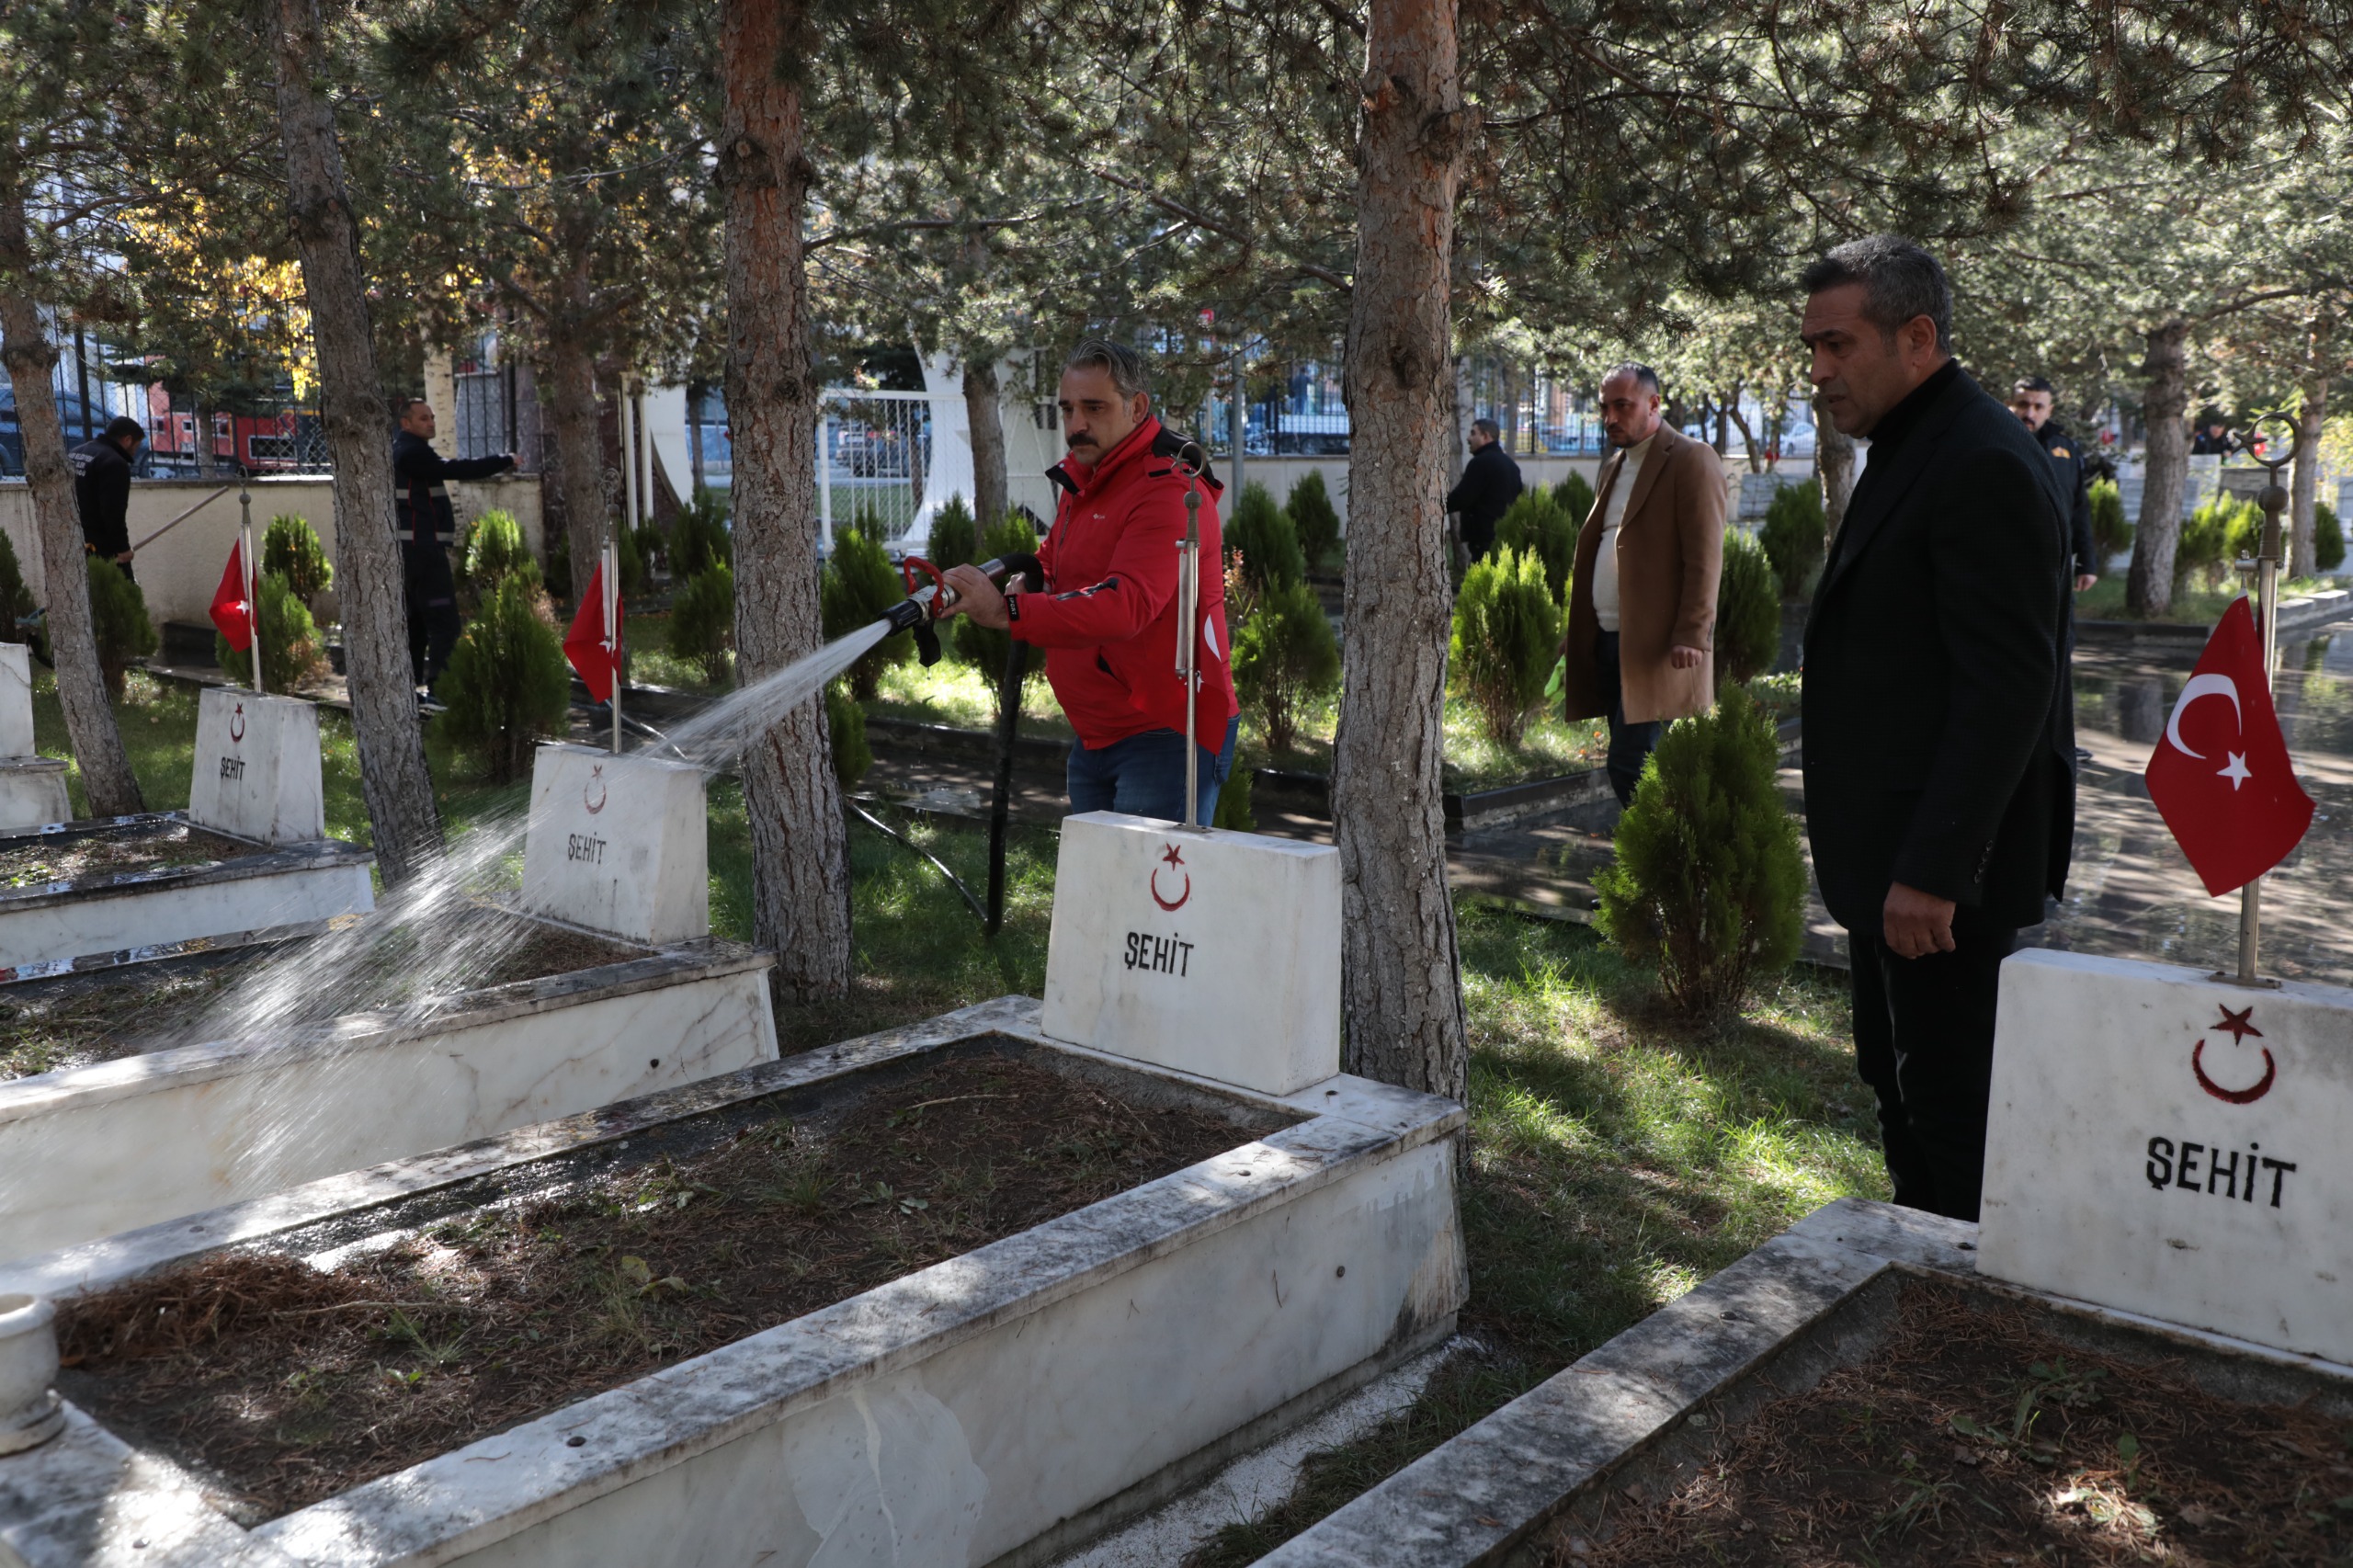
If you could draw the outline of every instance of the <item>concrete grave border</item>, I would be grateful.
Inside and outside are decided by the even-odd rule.
[[[1859,1357],[1873,1334],[1870,1300],[1905,1277],[1940,1279],[2043,1310],[2086,1334],[2162,1341],[2191,1361],[2228,1364],[2236,1381],[2271,1399],[2321,1391],[2353,1415],[2353,1369],[1990,1279],[1975,1269],[1976,1225],[1870,1200],[1844,1199],[1824,1207],[1530,1392],[1486,1417],[1258,1561],[1258,1568],[1470,1568],[1532,1562],[1544,1527],[1575,1511],[1620,1471],[1670,1443],[1704,1404],[1757,1394],[1756,1383],[1786,1369],[1799,1387]]]
[[[1468,1286],[1453,1204],[1454,1142],[1467,1118],[1454,1103],[1343,1075],[1287,1096],[1267,1096],[1053,1041],[1038,1031],[1036,1001],[1010,997],[577,1117],[387,1165],[0,1269],[0,1290],[66,1296],[552,1156],[621,1142],[640,1131],[993,1036],[1298,1119],[1289,1126],[1062,1218],[565,1407],[247,1531],[214,1510],[176,1466],[133,1449],[69,1404],[67,1430],[45,1447],[0,1463],[0,1546],[34,1568],[163,1568],[749,1560],[748,1531],[791,1529],[792,1433],[845,1422],[857,1477],[866,1475],[877,1420],[912,1403],[938,1411],[971,1453],[1017,1471],[1027,1462],[1068,1490],[1063,1469],[1097,1472],[1095,1494],[1058,1499],[1012,1485],[983,1486],[993,1539],[969,1551],[917,1529],[880,1556],[837,1541],[823,1561],[1035,1565],[1175,1494],[1206,1472],[1449,1334]],[[1065,1358],[1140,1367],[1165,1394],[1163,1409],[1142,1411],[1093,1385],[1054,1388]],[[1235,1301],[1228,1274],[1263,1268],[1270,1256],[1283,1276],[1263,1301]],[[1206,1347],[1231,1359],[1173,1383],[1150,1368]]]
[[[777,1044],[767,984],[773,955],[709,937],[615,963],[454,994],[422,1017],[388,1010],[354,1013],[293,1037],[204,1042],[0,1083],[0,1256],[41,1252],[234,1202],[387,1156],[437,1148],[776,1059]],[[238,1157],[253,1140],[253,1109],[274,1096],[299,1097],[311,1135],[264,1156]]]
[[[343,841],[329,839],[273,847],[253,843],[251,853],[206,864],[70,879],[20,890],[0,890],[0,980],[27,966],[366,913],[373,909],[372,851]],[[180,811],[82,820],[0,834],[0,853],[42,840],[63,840],[128,828],[181,826],[234,840],[238,836],[195,823]]]

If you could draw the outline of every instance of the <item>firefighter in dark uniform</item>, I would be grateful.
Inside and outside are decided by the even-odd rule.
[[[2009,406],[2051,457],[2059,472],[2063,492],[2070,497],[2068,521],[2075,572],[2074,587],[2078,593],[2091,587],[2097,579],[2101,565],[2094,540],[2088,495],[2087,455],[2082,444],[2052,415],[2055,395],[2051,381],[2037,375],[2016,381]]]
[[[430,445],[437,428],[433,409],[418,397],[403,404],[393,450],[396,535],[401,544],[408,632],[414,679],[429,689],[446,665],[460,631],[455,585],[447,550],[455,534],[454,512],[444,482],[484,479],[515,468],[513,455],[445,460]]]
[[[67,455],[74,473],[77,507],[86,553],[110,559],[127,578],[132,576],[132,552],[128,532],[127,513],[131,476],[131,458],[146,436],[140,421],[124,415],[112,420],[100,435],[76,445]]]

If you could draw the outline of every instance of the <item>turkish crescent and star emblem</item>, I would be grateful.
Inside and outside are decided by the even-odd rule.
[[[2278,865],[2302,840],[2315,809],[2295,777],[2269,689],[2261,641],[2247,600],[2244,596],[2226,608],[2177,699],[2145,771],[2147,792],[2211,896],[2236,890]]]
[[[243,705],[240,701],[235,705],[228,726],[230,737],[233,743],[241,743],[246,727]]]
[[[2261,1077],[2250,1086],[2240,1089],[2226,1088],[2215,1082],[2206,1072],[2202,1060],[2206,1040],[2201,1037],[2193,1049],[2191,1063],[2194,1076],[2201,1088],[2212,1096],[2231,1104],[2246,1105],[2263,1097],[2272,1087],[2277,1076],[2276,1063],[2268,1047],[2259,1048],[2265,1067]],[[2211,1028],[2232,1035],[2235,1043],[2243,1045],[2246,1037],[2262,1038],[2261,1031],[2251,1025],[2252,1005],[2236,1012],[2222,1006],[2221,1021]]]
[[[1191,889],[1188,870],[1183,872],[1182,889],[1173,901],[1163,894],[1159,880],[1164,867],[1181,870],[1184,865],[1178,846],[1168,843],[1151,874],[1150,892],[1160,910],[1172,912],[1183,906],[1189,898]]]
[[[594,815],[602,812],[608,801],[608,789],[602,778],[602,764],[594,764],[592,767],[591,778],[584,784],[583,803],[589,814]]]

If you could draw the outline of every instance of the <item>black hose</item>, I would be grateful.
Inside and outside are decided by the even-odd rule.
[[[986,924],[988,915],[960,878],[939,859],[910,840],[870,812],[853,799],[844,801],[861,820],[929,863],[946,879],[974,915]]]
[[[983,918],[985,931],[992,937],[1001,929],[1005,903],[1006,848],[1014,756],[1029,656],[1028,643],[1010,640],[1006,664],[1000,680],[996,770],[990,824],[988,907]]]

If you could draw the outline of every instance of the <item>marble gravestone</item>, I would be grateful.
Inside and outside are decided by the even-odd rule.
[[[1340,875],[1336,850],[1329,846],[1228,831],[1188,832],[1158,820],[1108,812],[1071,816],[1063,824],[1041,1024],[1049,1037],[1271,1095],[1288,1095],[1340,1072]]]
[[[2240,988],[2190,969],[2051,951],[2023,951],[2002,969],[1979,1259],[1981,1271],[1994,1278],[2296,1353],[2353,1365],[2353,990],[2289,982],[2277,989]]]
[[[703,774],[691,765],[565,744],[546,744],[536,754],[527,834],[522,906],[534,913],[654,947],[709,935],[708,824]]]
[[[0,642],[0,831],[61,823],[71,817],[64,761],[37,756],[32,705],[29,648],[22,642]]]
[[[320,841],[326,837],[317,708],[309,701],[233,687],[208,687],[201,693],[188,816],[196,824],[271,846]]]

